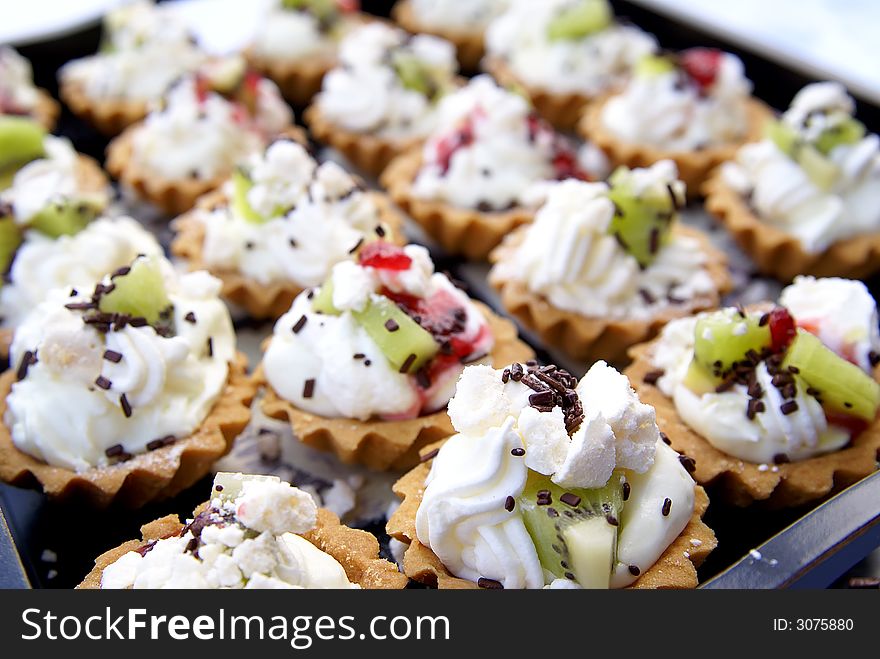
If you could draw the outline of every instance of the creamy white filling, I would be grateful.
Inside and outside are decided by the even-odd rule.
[[[413,13],[420,23],[432,28],[443,28],[466,34],[481,34],[491,20],[501,14],[506,8],[512,4],[512,0],[473,0],[463,3],[458,0],[410,0]]]
[[[420,92],[404,86],[393,67],[394,57],[416,58],[443,80],[446,87],[452,87],[457,70],[454,48],[450,43],[429,35],[418,35],[411,37],[402,31],[379,23],[371,23],[353,31],[340,43],[340,65],[325,76],[322,91],[316,100],[323,115],[333,123],[355,132],[369,133],[396,140],[426,137],[437,124],[437,102]]]
[[[29,112],[34,109],[38,99],[38,92],[33,82],[33,72],[30,62],[16,52],[13,48],[6,46],[0,46],[0,114],[11,113]]]
[[[7,283],[0,289],[0,314],[2,327],[16,328],[45,298],[50,290],[57,288],[72,287],[89,294],[98,280],[130,262],[139,254],[161,256],[164,252],[155,237],[138,222],[130,217],[111,218],[99,218],[75,235],[53,239],[36,230],[25,231],[23,242],[16,252]]]
[[[316,521],[316,506],[310,495],[285,483],[263,477],[251,481],[244,475],[240,494],[233,500],[214,497],[209,514],[219,523],[206,525],[201,531],[196,551],[188,551],[187,546],[196,539],[191,530],[178,537],[165,538],[154,542],[149,550],[142,554],[136,551],[128,552],[103,570],[101,584],[102,589],[225,588],[264,589],[269,588],[358,588],[350,583],[343,568],[335,559],[299,535],[314,528]],[[266,514],[255,516],[250,511],[255,508]]]
[[[424,248],[409,245],[405,251],[415,263],[404,275],[380,280],[377,271],[348,262],[337,264],[333,270],[333,304],[343,312],[337,316],[314,313],[309,292],[305,292],[296,298],[290,310],[277,321],[272,339],[262,361],[267,380],[278,395],[304,410],[321,416],[367,420],[372,417],[405,418],[441,409],[451,397],[456,379],[465,366],[452,366],[424,390],[418,385],[414,376],[400,373],[387,359],[363,327],[356,322],[350,310],[363,308],[368,297],[383,285],[424,298],[441,290],[457,301],[467,314],[461,339],[477,341],[474,355],[486,355],[494,344],[484,318],[463,292],[454,287],[445,275],[433,274],[433,266]],[[295,333],[292,328],[302,322],[303,317],[306,323]],[[307,392],[307,381],[313,381],[312,391]]]
[[[654,38],[636,27],[613,25],[580,39],[548,39],[548,27],[558,16],[563,7],[571,4],[569,0],[545,0],[538,3],[515,3],[503,14],[492,23],[486,33],[487,50],[490,55],[503,58],[512,70],[525,84],[558,93],[576,93],[596,95],[615,87],[627,78],[633,66],[641,57],[654,51],[657,46]]]
[[[761,220],[796,237],[807,252],[819,253],[835,242],[863,234],[880,231],[880,137],[872,133],[853,144],[841,144],[832,149],[827,157],[839,173],[830,189],[821,189],[803,168],[768,139],[741,147],[734,161],[725,164],[722,170],[726,182],[749,200]],[[808,85],[799,92],[782,118],[783,124],[805,139],[815,138],[828,126],[832,116],[839,120],[852,117],[854,103],[840,84],[827,82]]]
[[[765,410],[750,420],[746,414],[749,397],[746,386],[737,384],[725,392],[697,395],[685,385],[684,380],[694,351],[694,329],[699,316],[671,321],[664,329],[652,354],[652,365],[665,373],[656,383],[665,395],[673,399],[679,416],[692,428],[718,449],[741,459],[760,464],[772,463],[776,455],[783,454],[792,460],[801,460],[839,449],[850,441],[849,430],[828,423],[820,403],[806,393],[808,386],[799,376],[795,376],[797,410],[788,414],[782,412],[783,399],[762,362],[755,371],[763,390]],[[853,359],[866,370],[870,369],[869,352],[880,350],[875,303],[862,283],[848,280],[799,277],[794,284],[783,290],[780,301],[794,316],[797,323],[815,332],[826,345],[845,357]]]
[[[237,271],[262,284],[289,281],[303,287],[319,285],[327,278],[333,265],[351,257],[351,249],[368,236],[375,236],[382,219],[373,196],[362,190],[351,176],[335,163],[329,161],[318,166],[300,145],[289,141],[277,141],[264,154],[252,156],[247,166],[254,184],[247,194],[248,204],[268,220],[262,223],[251,221],[239,215],[231,203],[212,210],[198,209],[194,215],[205,227],[203,255],[206,266]],[[228,199],[234,194],[232,182],[224,186]]]
[[[49,135],[44,140],[45,156],[29,163],[16,172],[10,187],[0,193],[0,201],[12,205],[13,216],[17,224],[26,225],[39,212],[53,203],[71,200],[89,201],[91,206],[105,207],[109,202],[110,190],[83,190],[79,175],[79,157],[69,140]]]
[[[321,32],[317,19],[311,13],[282,9],[279,1],[264,14],[250,47],[261,56],[282,60],[297,60],[309,57],[333,57],[337,48],[337,42],[329,35]]]
[[[448,411],[458,434],[448,440],[434,459],[416,517],[416,530],[419,541],[432,549],[455,576],[475,581],[482,577],[497,580],[506,588],[559,587],[552,575],[541,568],[534,541],[526,530],[519,507],[505,508],[507,497],[521,496],[529,468],[544,474],[563,487],[592,488],[605,486],[615,468],[623,469],[632,491],[621,518],[617,565],[612,570],[612,587],[623,587],[636,579],[628,569],[633,564],[645,572],[685,527],[693,512],[694,482],[678,461],[677,454],[660,441],[653,408],[638,401],[626,378],[603,362],[596,363],[578,385],[577,392],[588,417],[569,438],[559,407],[544,413],[529,406],[530,388],[512,379],[502,382],[501,372],[486,366],[468,367],[460,379]],[[673,501],[668,517],[661,514],[666,497]],[[522,456],[511,453],[515,449],[525,449]]]
[[[673,151],[689,151],[741,140],[747,129],[746,103],[751,90],[751,84],[744,76],[742,61],[730,54],[723,53],[716,80],[706,94],[700,94],[694,85],[680,84],[678,71],[649,75],[635,75],[621,93],[612,97],[604,106],[601,119],[606,129],[622,140],[632,143],[642,143]]]
[[[529,188],[534,184],[557,178],[553,163],[558,137],[546,125],[535,132],[531,108],[523,97],[501,88],[488,76],[483,75],[472,79],[466,87],[445,97],[440,103],[438,126],[426,143],[423,152],[423,165],[413,183],[412,192],[418,197],[444,201],[457,206],[472,208],[504,209],[525,202]],[[577,163],[590,174],[599,177],[604,171],[604,161],[589,144],[576,151]],[[445,170],[442,160],[452,134],[466,124],[471,127],[472,141],[454,151]]]
[[[717,290],[707,271],[706,257],[696,239],[673,233],[670,241],[661,247],[652,263],[643,269],[608,231],[614,212],[606,184],[569,180],[551,186],[545,203],[538,211],[533,222],[525,231],[523,242],[505,259],[496,264],[491,275],[499,280],[524,282],[531,291],[545,297],[554,307],[591,317],[632,318],[645,319],[662,312],[679,301],[689,301]],[[634,174],[650,179],[651,183],[674,184],[677,175],[671,161],[661,161],[648,170],[634,170]]]
[[[66,309],[65,304],[87,301],[92,290],[83,290],[72,296],[69,288],[54,289],[17,328],[10,352],[11,363],[19,366],[27,351],[37,354],[37,362],[29,367],[26,378],[13,384],[7,402],[5,422],[17,448],[52,465],[78,471],[108,464],[106,450],[119,444],[124,452],[133,455],[144,452],[152,441],[169,436],[185,438],[198,428],[226,386],[228,366],[235,354],[235,337],[228,311],[218,296],[221,282],[201,271],[176,277],[169,262],[161,262],[168,295],[174,307],[173,318],[177,336],[165,339],[149,327],[137,328],[130,326],[104,335],[82,321],[82,312]],[[123,354],[118,364],[104,357],[108,349]],[[133,413],[127,418],[120,397],[127,396]],[[95,385],[100,376],[110,382],[107,390]],[[185,319],[192,312],[197,322],[193,323]]]
[[[262,79],[258,82],[256,110],[253,116],[249,116],[243,107],[232,103],[216,93],[209,92],[203,101],[199,102],[195,79],[189,75],[169,90],[165,98],[165,107],[150,113],[134,134],[132,159],[141,166],[168,179],[195,178],[208,179],[228,173],[237,162],[262,149],[268,137],[285,129],[292,120],[292,113],[281,97],[277,87],[270,80]]]

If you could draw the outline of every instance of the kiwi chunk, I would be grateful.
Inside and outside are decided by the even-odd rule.
[[[751,361],[756,362],[772,344],[772,334],[768,323],[761,325],[761,316],[745,314],[734,308],[726,308],[699,318],[695,326],[694,360],[712,375],[722,378],[738,363],[752,357]]]
[[[53,238],[57,238],[64,235],[74,235],[82,230],[102,212],[103,205],[93,200],[67,200],[50,204],[38,212],[29,222],[29,226]]]
[[[818,395],[826,409],[856,417],[870,423],[875,419],[880,403],[880,385],[869,375],[856,365],[844,359],[823,344],[819,338],[802,329],[798,329],[794,340],[789,347],[783,362],[783,367],[795,367],[798,371],[798,375],[812,388],[818,391]]]
[[[653,55],[649,54],[641,57],[637,62],[634,68],[634,74],[641,77],[654,77],[675,71],[676,67],[673,61],[668,57],[660,55]]]
[[[576,4],[566,7],[555,17],[551,20],[547,27],[547,36],[550,41],[565,40],[578,40],[605,29],[612,23],[612,10],[606,0],[582,0]]]
[[[312,307],[315,312],[330,315],[338,316],[341,312],[333,305],[333,286],[331,278],[324,283],[312,300]]]
[[[840,175],[839,167],[825,156],[836,145],[857,141],[864,133],[864,126],[853,120],[854,124],[861,126],[861,134],[857,127],[851,126],[841,129],[839,133],[834,128],[822,133],[815,144],[804,142],[796,130],[782,121],[769,121],[765,129],[765,135],[776,144],[778,148],[798,163],[817,187],[826,191],[831,189]],[[848,122],[844,122],[838,126],[844,126]]]
[[[769,120],[766,125],[764,131],[766,137],[776,144],[776,145],[782,152],[791,156],[794,152],[797,145],[800,139],[796,131],[790,126],[783,121],[775,120]]]
[[[233,171],[232,178],[233,189],[232,202],[232,210],[238,216],[248,221],[257,224],[261,224],[267,220],[253,208],[247,199],[247,195],[253,186],[253,182],[245,171],[241,168],[237,168]]]
[[[643,267],[647,267],[653,262],[662,246],[668,242],[671,230],[672,222],[676,214],[678,201],[667,186],[660,184],[651,187],[637,194],[631,179],[631,170],[625,167],[619,167],[608,180],[610,187],[608,196],[615,205],[615,213],[608,230],[637,261]]]
[[[23,238],[21,229],[15,222],[12,216],[8,216],[0,215],[0,272],[4,273],[8,271],[12,263],[16,251],[22,242]]]
[[[103,294],[99,301],[99,311],[106,313],[116,313],[145,318],[149,324],[155,326],[167,316],[171,303],[166,291],[162,274],[158,261],[149,257],[140,257],[134,261],[126,274],[117,275],[112,278],[113,288],[110,292]]]
[[[45,153],[43,144],[46,133],[42,126],[30,119],[16,116],[0,116],[0,170],[6,170],[12,167],[17,168],[35,159],[42,157]]]
[[[393,58],[393,69],[404,88],[412,90],[432,100],[436,98],[441,90],[442,85],[434,71],[424,61],[413,55],[397,51]]]
[[[857,142],[863,138],[866,132],[865,125],[853,118],[847,118],[839,123],[823,131],[817,139],[815,143],[816,148],[822,153],[826,155],[837,146],[853,144]]]
[[[353,311],[353,316],[377,345],[394,368],[403,373],[414,373],[438,353],[440,347],[431,334],[412,319],[391,300],[385,297],[373,295],[363,311]]]
[[[223,501],[230,502],[234,501],[240,494],[246,481],[254,481],[281,482],[280,478],[269,475],[256,475],[244,474],[233,472],[217,472],[214,479],[212,489],[211,498],[219,498]]]
[[[619,520],[624,504],[621,472],[615,470],[605,487],[593,489],[578,489],[562,488],[543,475],[530,470],[524,491],[517,502],[527,529],[535,545],[542,567],[558,578],[565,578],[575,581],[585,588],[609,588],[612,567],[616,561]]]
[[[816,186],[822,190],[827,191],[831,189],[840,175],[840,168],[813,146],[808,144],[800,144],[795,151],[795,159]]]

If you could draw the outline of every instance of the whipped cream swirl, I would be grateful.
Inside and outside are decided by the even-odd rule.
[[[418,197],[443,201],[457,206],[485,210],[504,210],[524,202],[528,188],[536,183],[573,176],[600,178],[607,172],[607,161],[596,148],[586,143],[578,151],[536,116],[524,98],[500,87],[488,76],[482,75],[471,80],[467,86],[445,97],[440,103],[438,126],[424,146],[422,167],[412,185],[412,193]],[[567,167],[558,167],[563,160]]]
[[[13,48],[6,46],[0,46],[0,115],[7,114],[29,114],[35,107],[38,101],[38,91],[33,82],[33,72],[30,62],[16,52]]]
[[[513,0],[469,0],[466,4],[456,0],[409,0],[413,13],[420,23],[431,28],[447,29],[455,33],[478,35],[482,33],[493,19],[501,14],[512,4]]]
[[[314,58],[332,59],[336,55],[339,38],[357,24],[357,15],[343,12],[330,19],[331,23],[322,23],[314,13],[304,9],[288,9],[283,6],[282,0],[271,0],[265,8],[255,35],[249,47],[255,53],[263,57],[290,62]],[[331,0],[330,5],[336,4],[336,0]]]
[[[225,588],[248,589],[325,588],[359,588],[349,581],[341,564],[300,535],[315,528],[317,512],[315,502],[309,494],[273,477],[218,474],[209,508],[185,526],[180,535],[154,541],[140,550],[126,553],[102,571],[101,589]],[[231,486],[239,490],[234,494],[223,494]]]
[[[458,376],[465,366],[457,359],[431,375],[430,383],[419,382],[417,377],[398,371],[387,359],[378,345],[355,319],[351,311],[363,309],[370,298],[383,288],[425,300],[430,306],[432,299],[448,309],[459,308],[463,311],[462,329],[457,338],[473,347],[463,361],[476,360],[488,354],[494,342],[486,320],[465,294],[454,286],[445,275],[434,272],[427,249],[410,244],[402,250],[413,261],[407,270],[396,272],[361,266],[351,261],[340,262],[332,269],[333,305],[342,312],[338,316],[315,313],[311,301],[321,290],[306,291],[296,298],[290,310],[276,322],[272,339],[262,361],[266,379],[278,395],[303,410],[322,416],[365,420],[375,417],[386,419],[411,418],[443,408],[451,396]]]
[[[197,208],[194,215],[204,226],[203,258],[209,268],[237,271],[260,283],[291,282],[303,287],[320,285],[329,275],[331,267],[338,262],[351,258],[351,250],[368,236],[383,235],[390,230],[384,225],[374,196],[338,165],[330,161],[318,165],[300,144],[287,140],[278,140],[263,153],[253,155],[243,166],[253,184],[246,195],[249,206],[265,219],[260,223],[241,216],[232,203],[212,209]],[[223,187],[229,200],[234,194],[234,184],[230,181]]]
[[[867,233],[880,231],[880,136],[869,134],[852,143],[836,145],[827,155],[829,166],[834,168],[835,178],[829,187],[817,184],[805,168],[769,139],[742,147],[733,161],[725,164],[722,170],[725,181],[742,195],[747,196],[758,217],[764,222],[796,237],[807,252],[819,253],[835,242]],[[814,140],[820,132],[853,117],[854,103],[840,83],[824,82],[809,85],[800,90],[781,119],[782,124],[806,141]]]
[[[614,203],[608,198],[608,184],[569,180],[546,187],[546,203],[537,212],[534,222],[525,229],[522,243],[494,266],[490,276],[496,281],[519,281],[549,301],[554,307],[590,317],[646,319],[678,303],[714,292],[716,287],[706,268],[706,257],[696,239],[673,232],[669,241],[660,248],[651,264],[642,269],[636,260],[608,230],[614,215]],[[675,190],[678,197],[684,198],[683,184],[676,180],[676,167],[671,161],[661,161],[647,169],[634,169],[630,174],[635,194],[657,185]]]
[[[746,106],[751,90],[751,82],[745,78],[742,61],[730,53],[721,53],[712,83],[704,88],[682,81],[682,72],[675,68],[662,72],[636,72],[622,92],[609,99],[603,109],[601,118],[605,128],[621,140],[636,144],[645,144],[672,151],[692,151],[741,140],[748,128]]]
[[[184,438],[196,431],[226,386],[229,364],[235,353],[235,337],[227,308],[218,297],[221,283],[203,271],[177,276],[170,263],[162,259],[160,266],[173,309],[171,320],[176,334],[164,337],[152,327],[127,326],[102,333],[83,321],[83,312],[75,307],[90,300],[91,291],[56,288],[20,323],[11,346],[10,361],[23,377],[13,385],[7,399],[6,423],[15,445],[21,450],[54,466],[79,471],[106,465],[118,455],[135,455],[156,448],[169,438]],[[108,286],[112,280],[107,276],[102,282]]]
[[[394,140],[402,140],[426,137],[437,124],[437,99],[454,86],[457,67],[454,47],[447,41],[428,35],[409,36],[404,31],[379,23],[372,23],[352,31],[340,44],[340,65],[325,76],[322,91],[316,99],[323,115],[333,123],[355,132],[368,133]],[[425,90],[406,85],[395,69],[395,61],[418,64],[421,68]]]
[[[544,413],[529,405],[532,388],[487,366],[470,366],[463,372],[449,407],[450,418],[458,433],[446,442],[434,460],[416,518],[417,539],[433,550],[453,575],[474,581],[485,578],[499,582],[506,588],[541,588],[555,582],[551,574],[542,569],[533,539],[527,531],[518,507],[507,505],[508,498],[522,495],[529,469],[550,476],[552,481],[564,487],[593,488],[605,486],[616,467],[631,484],[631,496],[623,508],[616,564],[611,571],[611,587],[622,587],[636,580],[628,566],[638,566],[642,572],[651,566],[687,525],[694,507],[694,482],[679,462],[677,454],[660,441],[652,407],[640,402],[625,377],[601,361],[596,363],[575,388],[587,418],[569,436],[560,407]],[[672,500],[668,515],[661,514],[665,497]],[[525,372],[523,365],[515,365],[504,371],[509,374],[518,368]]]
[[[546,0],[538,3],[513,3],[507,11],[492,22],[486,33],[487,54],[503,59],[520,80],[529,86],[549,90],[556,93],[577,93],[594,96],[615,87],[624,81],[637,61],[644,55],[653,52],[657,46],[653,37],[634,26],[610,25],[606,28],[579,39],[549,39],[549,25],[558,18],[561,11],[571,4],[571,0]]]

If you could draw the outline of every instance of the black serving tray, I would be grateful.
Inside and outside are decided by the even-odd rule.
[[[755,506],[746,510],[726,507],[715,499],[704,518],[717,534],[719,545],[699,571],[704,588],[823,587],[846,584],[852,567],[880,546],[880,473],[876,473],[815,507],[771,512]],[[48,502],[42,493],[0,485],[0,588],[72,588],[91,570],[95,556],[127,540],[139,537],[140,525],[173,512],[185,519],[209,492],[210,477],[173,499],[133,511],[86,511]],[[690,26],[652,12],[635,2],[617,1],[612,3],[620,16],[655,34],[664,48],[677,49],[700,45],[717,46],[741,56],[758,95],[774,108],[786,107],[794,93],[811,79],[800,73]],[[58,66],[72,58],[94,52],[99,41],[99,30],[93,27],[51,42],[30,45],[19,50],[33,62],[37,83],[58,95],[55,77]],[[445,255],[412,226],[412,240],[428,244],[439,270],[446,270],[467,284],[472,294],[504,314],[485,282],[485,269]],[[56,133],[69,137],[79,150],[101,159],[107,140],[68,112],[65,107]],[[880,127],[880,107],[858,98],[858,116],[875,133]],[[575,370],[579,369],[523,331],[523,338],[533,346],[543,361],[554,361]],[[377,534],[387,554],[383,517],[361,518],[357,525]],[[363,0],[364,8],[387,17],[391,0]],[[258,326],[244,322],[237,329],[270,331],[271,323]],[[880,291],[880,277],[866,282],[876,300]],[[863,564],[858,574],[875,568]]]

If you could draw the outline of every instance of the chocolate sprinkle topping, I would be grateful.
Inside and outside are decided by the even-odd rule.
[[[109,390],[112,385],[111,381],[103,376],[99,376],[95,381],[95,385],[104,390]]]
[[[511,455],[518,457],[524,456],[526,451],[522,448],[518,447],[511,449]]]
[[[124,448],[121,444],[117,444],[110,447],[105,450],[105,455],[109,458],[116,457],[120,455],[124,452]]]
[[[16,374],[17,380],[20,381],[26,378],[29,367],[37,363],[37,357],[35,353],[31,351],[26,351],[23,355]]]
[[[650,385],[654,385],[664,374],[663,370],[657,369],[659,370],[648,371],[650,372],[646,373],[643,379],[644,383]]]
[[[196,316],[194,312],[190,311],[184,316],[184,320],[187,322],[194,324],[197,322]]]
[[[503,585],[498,581],[484,577],[480,577],[477,582],[477,584],[480,588],[489,589],[496,589],[498,590],[503,589]]]
[[[119,363],[123,356],[120,352],[107,349],[103,354],[104,359],[113,363]]]
[[[784,415],[788,415],[798,410],[798,405],[796,401],[792,400],[788,400],[780,406],[780,410]]]
[[[385,329],[389,332],[396,332],[399,328],[399,324],[393,319],[388,319],[384,325]]]
[[[671,441],[667,435],[663,432],[661,431],[659,434],[660,438],[665,444],[670,445],[671,445]]]
[[[399,370],[400,373],[407,373],[412,365],[416,361],[416,356],[414,353],[410,353],[406,359],[401,366]]]
[[[513,496],[507,496],[505,502],[504,507],[508,512],[512,512],[515,507],[515,500]]]
[[[125,393],[121,394],[119,401],[121,408],[126,418],[130,417],[132,414],[132,409],[130,404]]]
[[[431,460],[439,454],[439,448],[434,448],[436,449],[431,450],[420,457],[420,462],[424,463]]]
[[[622,486],[622,495],[623,501],[628,501],[631,491],[631,485],[625,481]]]
[[[628,569],[631,575],[635,576],[639,576],[640,574],[640,570],[638,566],[634,565],[630,565],[629,564]]]
[[[375,232],[380,238],[385,236],[386,235],[386,231],[385,230],[381,225],[377,225],[375,228]]]
[[[789,457],[785,453],[780,453],[773,456],[773,460],[774,464],[779,465],[789,463],[790,461]]]
[[[581,501],[581,497],[573,493],[566,492],[560,496],[560,501],[574,508],[578,506]]]
[[[880,353],[872,350],[868,354],[868,358],[869,362],[872,367],[876,367],[880,362]]]
[[[307,399],[312,397],[314,393],[315,385],[315,379],[311,378],[305,381],[303,391],[303,397]]]
[[[303,328],[306,324],[308,319],[306,315],[302,315],[298,321],[292,326],[293,333],[299,333]]]
[[[209,357],[213,357],[213,342],[212,337],[208,337],[207,342],[207,354]]]
[[[689,456],[685,455],[680,455],[679,460],[682,466],[690,473],[694,473],[696,468],[696,464],[694,459]]]
[[[672,503],[671,499],[667,497],[664,500],[661,511],[663,516],[667,516],[670,514]]]

